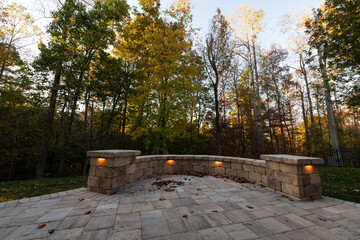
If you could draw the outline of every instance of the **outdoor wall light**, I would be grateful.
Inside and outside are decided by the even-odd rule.
[[[313,173],[313,166],[311,165],[305,165],[304,168],[304,173],[309,174]]]
[[[222,166],[223,162],[219,161],[215,161],[215,165],[219,167]]]
[[[102,165],[105,161],[107,159],[103,158],[98,158],[97,160],[100,166],[102,166]]]
[[[170,165],[172,165],[176,162],[173,160],[167,160],[167,164]]]

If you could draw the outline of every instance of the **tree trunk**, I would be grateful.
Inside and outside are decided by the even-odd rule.
[[[309,142],[309,135],[308,126],[308,122],[306,114],[305,106],[304,101],[303,91],[300,88],[300,92],[301,102],[302,112],[304,124],[305,129],[306,143],[307,155],[308,157],[311,151],[311,150]]]
[[[50,103],[45,121],[43,133],[41,146],[40,151],[39,160],[37,165],[36,178],[42,178],[44,173],[47,156],[50,137],[51,128],[52,128],[53,119],[55,112],[57,97],[58,92],[58,88],[60,81],[60,72],[56,72],[55,74],[54,81],[52,86],[50,99]]]
[[[214,84],[213,87],[215,98],[215,107],[216,117],[215,122],[216,126],[216,130],[217,148],[217,153],[220,157],[221,155],[221,130],[220,121],[219,110],[218,93],[218,88],[217,84]]]
[[[254,63],[254,67],[256,83],[256,94],[257,98],[258,114],[259,131],[260,143],[260,154],[264,153],[264,135],[263,130],[262,111],[261,107],[260,88],[259,79],[257,66],[257,62],[255,44],[255,38],[252,38],[253,59]]]
[[[323,55],[322,57],[322,53],[319,49],[318,54],[319,65],[325,90],[326,109],[327,111],[328,123],[329,131],[332,147],[334,151],[338,151],[340,147],[337,135],[336,127],[336,123],[333,109],[331,97],[331,91],[330,82],[327,71],[326,66],[326,59]],[[341,167],[343,165],[341,156],[339,155],[337,157],[338,163]]]

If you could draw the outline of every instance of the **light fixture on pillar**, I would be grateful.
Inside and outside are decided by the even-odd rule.
[[[174,165],[175,161],[173,160],[167,160],[167,165]]]
[[[311,165],[305,165],[304,168],[304,172],[305,174],[309,174],[313,173],[313,166]]]
[[[102,165],[105,161],[107,159],[103,158],[98,158],[97,160],[100,166],[102,166]]]

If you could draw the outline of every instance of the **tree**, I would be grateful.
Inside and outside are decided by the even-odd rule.
[[[67,0],[61,9],[53,14],[54,19],[48,29],[51,39],[48,45],[40,44],[39,48],[41,52],[35,64],[38,70],[53,72],[55,76],[50,92],[50,101],[45,123],[36,177],[41,178],[44,172],[52,123],[56,108],[57,95],[60,85],[61,78],[63,78],[63,83],[68,86],[69,94],[72,100],[71,113],[67,125],[64,129],[64,133],[65,137],[63,147],[61,161],[59,167],[58,174],[61,175],[63,166],[65,160],[66,148],[70,140],[72,126],[78,101],[84,88],[83,82],[87,71],[94,56],[98,51],[107,49],[111,43],[115,41],[115,29],[120,30],[121,23],[127,15],[128,5],[122,0],[116,0],[96,1],[93,7],[89,10],[81,1],[73,0]]]
[[[203,57],[204,65],[212,88],[214,93],[214,104],[216,116],[215,117],[216,134],[217,144],[217,154],[220,155],[222,154],[221,149],[221,128],[220,124],[219,101],[219,86],[220,82],[225,80],[231,70],[231,61],[234,54],[234,47],[231,38],[231,33],[229,24],[225,17],[221,12],[219,8],[216,15],[213,18],[211,22],[209,32],[207,35],[204,48],[202,53]]]
[[[186,110],[192,100],[191,95],[198,87],[196,83],[192,80],[196,72],[196,66],[192,61],[191,55],[192,41],[192,36],[190,3],[185,0],[180,0],[163,12],[164,16],[160,10],[160,0],[145,0],[140,2],[142,12],[135,12],[135,17],[125,26],[123,35],[116,47],[121,56],[135,63],[136,88],[137,94],[135,102],[137,111],[131,131],[134,138],[138,138],[143,137],[146,148],[156,153],[168,153],[168,148],[167,143],[171,135],[170,131],[177,121],[180,121],[187,118]]]
[[[0,22],[3,22],[0,26],[0,81],[2,81],[5,73],[7,71],[12,67],[22,65],[22,62],[19,56],[18,51],[24,47],[29,45],[29,41],[32,45],[32,38],[40,34],[40,30],[36,26],[33,19],[23,6],[15,3],[10,4],[10,5],[0,8],[1,14]]]
[[[263,131],[262,108],[259,77],[258,69],[257,52],[257,39],[259,34],[264,27],[262,20],[265,12],[261,9],[256,10],[249,5],[244,5],[239,7],[234,11],[234,15],[230,18],[231,22],[232,30],[236,38],[240,43],[240,47],[245,48],[245,53],[240,54],[248,63],[250,70],[250,75],[253,93],[254,115],[256,131],[258,136],[256,136],[257,142],[257,150],[260,154],[264,152],[264,135]]]

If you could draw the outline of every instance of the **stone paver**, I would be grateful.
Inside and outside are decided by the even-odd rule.
[[[360,239],[360,206],[357,204],[327,197],[311,202],[297,202],[269,191],[265,188],[256,185],[245,183],[237,183],[227,180],[206,176],[201,178],[192,176],[175,175],[161,177],[165,179],[171,179],[185,182],[182,186],[177,188],[172,193],[151,185],[156,179],[146,179],[135,184],[133,188],[110,196],[97,193],[87,192],[85,188],[0,204],[0,239],[108,239],[178,239],[182,240],[219,239],[292,239],[296,240],[329,239]]]

